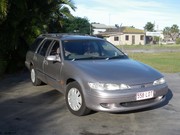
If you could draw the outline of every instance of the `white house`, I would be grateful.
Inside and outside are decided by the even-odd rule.
[[[115,45],[145,45],[145,34],[144,30],[137,29],[132,27],[119,27],[121,28],[109,29],[107,31],[99,33],[98,36],[103,36],[101,37],[107,38],[105,39]]]

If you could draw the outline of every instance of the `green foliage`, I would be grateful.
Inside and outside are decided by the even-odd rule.
[[[9,0],[0,0],[0,24],[4,21],[7,15],[8,1]]]
[[[180,38],[177,38],[176,40],[176,44],[180,44]]]
[[[154,30],[155,25],[153,23],[149,22],[148,21],[144,28],[146,31],[153,32]]]
[[[74,33],[86,34],[90,34],[90,24],[87,18],[75,17],[71,19],[68,19],[64,20],[65,22],[64,28],[63,26],[65,32]]]
[[[6,69],[7,65],[7,61],[4,61],[0,60],[0,77],[3,75]]]
[[[71,1],[71,0],[40,0],[0,0],[0,53],[0,57],[2,61],[8,61],[7,66],[8,67],[6,70],[11,72],[21,69],[24,65],[25,55],[27,50],[37,36],[42,33],[47,32],[59,32],[63,31],[64,19],[71,18],[72,18],[69,8],[75,10],[76,7],[74,5]]]
[[[175,39],[178,38],[179,34],[179,30],[180,32],[178,25],[175,24],[170,27],[165,27],[163,31],[163,34],[168,37],[170,37],[173,41],[177,40]]]
[[[159,42],[160,38],[160,37],[155,36],[154,38],[155,42]]]

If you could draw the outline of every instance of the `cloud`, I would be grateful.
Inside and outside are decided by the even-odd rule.
[[[72,12],[75,16],[86,17],[88,18],[90,22],[97,22],[102,23],[108,25],[122,24],[124,26],[132,26],[143,29],[143,28],[147,22],[151,22],[156,24],[156,28],[162,29],[166,26],[170,26],[175,23],[176,24],[180,23],[179,18],[176,14],[172,12],[166,4],[162,2],[153,1],[149,1],[125,0],[110,0],[112,1],[106,0],[91,0],[87,2],[88,1],[79,0],[82,2],[76,3],[77,8],[76,12]]]

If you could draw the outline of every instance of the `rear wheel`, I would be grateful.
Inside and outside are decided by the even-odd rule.
[[[42,83],[40,79],[37,78],[35,69],[33,68],[35,67],[31,67],[30,76],[31,74],[31,81],[34,86],[38,86],[42,84],[40,83]]]
[[[90,113],[90,109],[89,109],[86,107],[82,91],[80,85],[76,82],[72,82],[67,85],[66,94],[66,103],[68,107],[68,108],[72,114],[73,113],[75,115],[79,116],[88,115],[86,114]]]

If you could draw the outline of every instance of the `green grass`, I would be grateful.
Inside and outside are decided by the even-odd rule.
[[[130,53],[128,54],[130,58],[134,59],[149,65],[162,72],[167,73],[175,73],[180,72],[180,52],[164,52],[162,53]]]
[[[134,50],[143,49],[147,50],[156,49],[180,49],[180,44],[174,44],[172,45],[121,45],[117,46],[118,48],[126,50]]]

